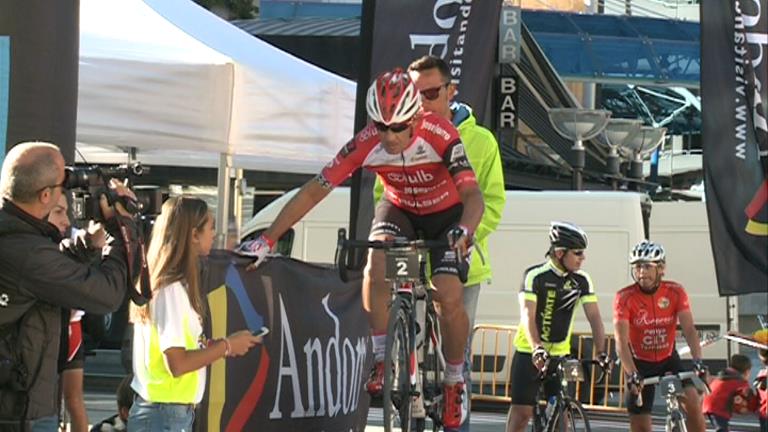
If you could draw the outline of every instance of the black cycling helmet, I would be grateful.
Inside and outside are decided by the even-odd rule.
[[[565,222],[553,221],[551,224],[549,234],[551,246],[555,248],[576,249],[586,249],[588,244],[588,238],[586,233],[580,228],[573,224]]]

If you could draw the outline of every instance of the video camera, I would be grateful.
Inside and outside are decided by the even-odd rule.
[[[93,220],[98,221],[103,221],[99,201],[101,195],[106,195],[110,204],[120,202],[126,210],[135,217],[156,215],[160,213],[162,202],[162,195],[159,189],[154,187],[132,187],[137,200],[118,195],[108,187],[110,178],[129,179],[129,184],[133,186],[133,181],[144,174],[149,172],[149,168],[137,163],[109,167],[89,166],[66,166],[63,187],[73,192],[72,210],[74,218],[79,221]]]

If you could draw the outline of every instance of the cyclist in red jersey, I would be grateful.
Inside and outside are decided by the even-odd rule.
[[[415,238],[417,232],[423,232],[427,239],[448,239],[451,248],[433,249],[430,253],[432,282],[436,289],[435,300],[440,321],[447,364],[445,373],[443,420],[446,429],[458,428],[466,415],[462,410],[463,400],[466,396],[463,374],[464,351],[469,332],[467,315],[463,305],[463,284],[468,268],[467,260],[457,259],[457,254],[468,258],[473,234],[481,219],[484,209],[483,198],[458,133],[449,120],[430,112],[420,112],[421,105],[419,93],[408,74],[398,68],[380,75],[369,88],[366,101],[367,112],[372,122],[347,143],[314,179],[305,184],[285,206],[270,227],[257,239],[240,245],[237,252],[256,258],[250,269],[258,266],[272,249],[279,237],[360,167],[376,172],[384,186],[384,196],[377,206],[369,238],[373,240],[390,240],[396,237]],[[383,360],[390,291],[384,279],[385,257],[383,251],[370,251],[363,281],[363,305],[368,312],[373,338],[375,366],[367,385],[370,393],[380,392],[383,386]]]
[[[640,386],[641,378],[681,372],[681,361],[675,349],[676,328],[679,321],[686,341],[691,350],[695,369],[703,376],[707,370],[701,361],[701,347],[686,293],[683,287],[675,282],[662,280],[665,270],[665,252],[661,245],[644,240],[635,246],[630,257],[633,279],[637,282],[617,292],[614,302],[614,320],[616,347],[625,372],[628,389],[626,403],[630,416],[631,432],[648,432],[652,431],[651,412],[656,386]],[[705,432],[705,423],[702,411],[702,399],[690,382],[684,382],[685,397],[682,401],[687,413],[686,424],[690,432]],[[642,391],[643,406],[637,406],[637,394]]]

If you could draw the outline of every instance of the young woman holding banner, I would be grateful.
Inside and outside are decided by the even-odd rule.
[[[203,336],[202,318],[206,313],[200,286],[199,258],[209,254],[214,238],[214,221],[205,202],[199,199],[187,197],[175,197],[167,200],[154,226],[147,258],[153,295],[149,303],[142,307],[131,304],[131,320],[134,324],[133,355],[134,378],[131,385],[137,395],[129,415],[130,431],[191,431],[194,419],[194,406],[201,401],[205,385],[205,367],[223,357],[242,356],[262,340],[260,336],[253,336],[250,330],[242,330],[222,339],[207,342]]]

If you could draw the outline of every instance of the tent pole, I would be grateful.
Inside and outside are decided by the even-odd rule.
[[[239,243],[241,236],[241,230],[244,217],[243,212],[243,202],[245,195],[246,185],[244,177],[244,172],[242,168],[235,169],[234,196],[234,210],[233,208],[235,226],[233,228],[233,233],[235,236],[235,243]]]
[[[216,237],[215,248],[222,249],[226,248],[228,230],[230,194],[230,178],[229,169],[231,165],[231,155],[224,153],[220,153],[218,172],[218,189],[217,198],[216,221]]]

